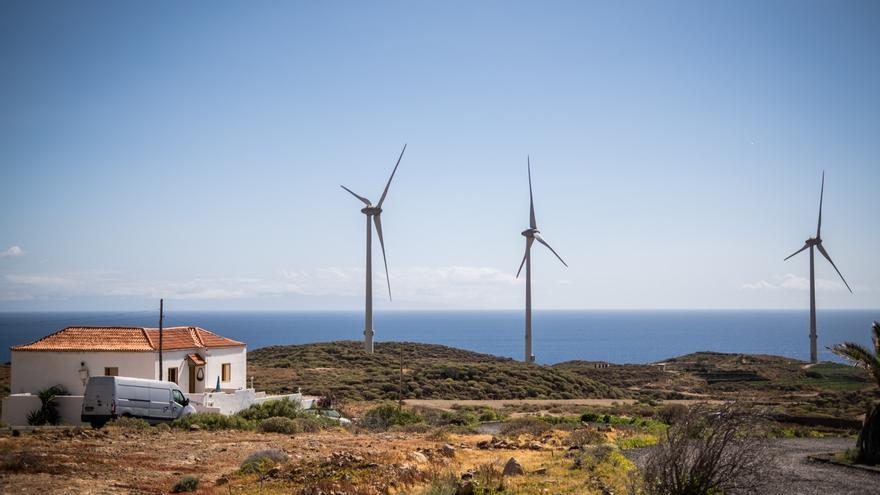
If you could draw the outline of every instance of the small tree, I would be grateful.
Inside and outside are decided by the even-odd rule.
[[[678,417],[659,444],[648,454],[644,471],[645,493],[652,495],[702,495],[722,493],[759,493],[761,485],[767,477],[765,472],[773,465],[768,458],[765,443],[755,431],[760,429],[763,419],[751,409],[745,409],[735,404],[727,404],[715,410],[705,405],[696,405]]]
[[[62,385],[57,385],[39,391],[37,395],[40,400],[41,404],[40,408],[32,411],[27,415],[27,421],[29,425],[37,426],[42,425],[56,425],[60,423],[61,419],[60,414],[57,409],[58,405],[56,397],[60,395],[68,395],[67,391]]]
[[[874,346],[873,352],[858,343],[846,342],[832,346],[830,350],[834,353],[852,362],[855,366],[863,368],[868,374],[878,387],[880,387],[880,322],[874,321],[872,327],[872,339]],[[857,462],[869,464],[880,464],[880,403],[869,403],[860,433],[857,442]]]

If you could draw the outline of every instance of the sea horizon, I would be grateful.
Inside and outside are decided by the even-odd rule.
[[[809,357],[809,312],[805,309],[547,309],[534,312],[534,350],[538,364],[552,364],[572,360],[605,361],[618,364],[655,362],[688,353],[704,351],[752,354],[771,354],[807,361]],[[472,309],[458,310],[403,309],[376,311],[375,317],[376,342],[397,341],[437,344],[515,359],[523,359],[523,314],[521,310],[496,310]],[[165,326],[199,326],[224,336],[245,342],[250,350],[276,345],[293,345],[344,340],[361,340],[363,328],[363,310],[248,310],[218,309],[214,310],[177,310],[166,313]],[[45,311],[0,311],[0,362],[9,361],[10,346],[28,343],[68,326],[158,326],[158,311],[128,311],[49,310]],[[819,360],[841,361],[826,348],[841,341],[853,341],[870,345],[868,330],[872,321],[880,319],[880,309],[825,309],[818,314]]]

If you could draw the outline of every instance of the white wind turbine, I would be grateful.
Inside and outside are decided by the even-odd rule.
[[[535,362],[535,357],[532,352],[532,322],[531,287],[531,246],[535,240],[544,245],[567,267],[566,263],[541,235],[537,228],[532,191],[530,168],[530,159],[527,157],[530,199],[530,227],[521,233],[526,239],[526,247],[524,257],[517,273],[518,278],[524,265],[526,268],[526,302],[525,325],[525,362]]]
[[[370,200],[355,193],[343,185],[341,187],[367,205],[360,211],[366,215],[366,296],[364,342],[364,348],[369,354],[374,352],[373,337],[372,279],[372,257],[371,253],[372,231],[372,224],[375,224],[382,251],[388,287],[389,299],[391,299],[390,278],[388,274],[387,261],[385,253],[381,219],[382,206],[387,194],[392,180],[407,146],[405,144],[378,203],[374,206]]]
[[[810,252],[810,345],[811,363],[817,363],[817,343],[816,320],[815,282],[814,269],[814,246],[826,258],[841,278],[848,290],[852,293],[851,289],[842,275],[823,246],[820,234],[822,221],[822,204],[824,193],[824,170],[822,176],[822,183],[820,191],[820,204],[816,236],[808,238],[802,248],[785,258],[785,261],[792,257],[809,248]]]

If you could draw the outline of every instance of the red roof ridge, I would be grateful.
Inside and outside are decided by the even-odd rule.
[[[194,339],[199,345],[201,347],[206,347],[205,343],[204,342],[201,337],[198,327],[189,327],[190,332]]]
[[[149,334],[146,330],[146,328],[141,328],[142,333],[146,339],[151,348],[155,348],[156,347],[153,343],[151,338],[150,338]]]

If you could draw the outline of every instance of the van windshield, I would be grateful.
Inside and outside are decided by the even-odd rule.
[[[185,403],[185,399],[181,391],[174,389],[176,390],[172,390],[172,394],[173,400],[177,403],[182,405]]]

